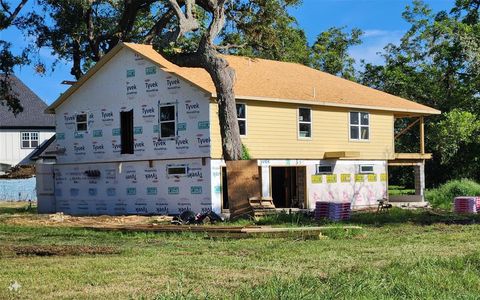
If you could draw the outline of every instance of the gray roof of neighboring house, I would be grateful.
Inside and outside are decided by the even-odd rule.
[[[30,154],[29,159],[35,161],[40,158],[55,158],[56,156],[55,152],[56,148],[55,142],[56,138],[56,135],[54,135],[49,139],[47,140],[43,143],[36,149]]]
[[[17,96],[23,108],[23,111],[15,116],[12,112],[8,110],[8,107],[4,105],[0,105],[0,128],[36,128],[55,129],[55,120],[53,115],[47,114],[44,112],[47,106],[38,96],[21,81],[13,75],[10,75],[10,80],[13,91]]]

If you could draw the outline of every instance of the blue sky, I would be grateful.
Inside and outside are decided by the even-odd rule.
[[[364,44],[351,48],[351,55],[358,61],[363,58],[366,62],[381,63],[381,59],[377,54],[387,43],[397,43],[403,34],[410,26],[401,18],[401,14],[404,10],[405,6],[411,4],[413,0],[303,0],[303,4],[289,11],[297,18],[300,27],[304,29],[311,44],[317,35],[331,27],[345,26],[349,29],[356,27],[362,29],[365,33],[362,39]],[[49,71],[43,76],[35,74],[32,66],[25,66],[15,70],[16,75],[23,81],[48,104],[52,103],[68,86],[60,84],[61,81],[74,79],[70,74],[71,63],[63,61],[56,65],[54,71]],[[18,50],[27,43],[28,37],[24,37],[19,31],[10,29],[0,33],[0,38],[12,42]],[[449,10],[456,0],[429,0],[425,1],[434,11]],[[48,49],[42,49],[39,53],[40,58],[49,68],[55,60]]]

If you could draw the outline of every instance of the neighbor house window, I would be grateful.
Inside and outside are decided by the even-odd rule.
[[[236,104],[237,116],[239,128],[240,135],[242,136],[246,136],[247,132],[246,110],[246,105],[241,103],[237,103],[239,104]]]
[[[134,126],[133,113],[133,109],[129,111],[124,111],[120,112],[120,127],[121,147],[121,154],[134,154]]]
[[[350,139],[353,140],[369,140],[370,135],[369,131],[369,113],[363,112],[350,112]]]
[[[88,118],[87,113],[77,113],[76,116],[76,131],[80,132],[84,132],[88,130]]]
[[[159,116],[160,138],[164,139],[167,138],[175,138],[177,134],[177,130],[176,125],[177,127],[176,116],[176,104],[167,104],[165,105],[161,105],[159,111]]]
[[[310,138],[311,136],[312,127],[311,114],[311,109],[305,108],[299,108],[298,111],[298,118],[299,126],[298,124],[299,131],[298,136],[301,138]]]
[[[24,148],[34,148],[38,147],[39,143],[39,133],[37,132],[21,132],[21,147]]]

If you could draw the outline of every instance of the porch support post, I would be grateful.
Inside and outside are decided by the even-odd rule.
[[[422,201],[425,201],[424,193],[425,191],[425,163],[423,160],[422,162],[417,164],[414,168],[415,178],[415,195],[420,196],[421,196]]]
[[[421,154],[425,154],[425,148],[424,131],[424,118],[422,115],[420,118],[420,152]]]

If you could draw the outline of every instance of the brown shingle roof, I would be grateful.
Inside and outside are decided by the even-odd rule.
[[[305,104],[348,107],[383,110],[409,114],[437,114],[441,112],[427,106],[361,85],[299,64],[260,59],[254,59],[236,56],[224,56],[236,72],[235,93],[237,99],[245,99],[286,102],[296,102]],[[124,43],[117,47],[127,47],[161,66],[165,71],[174,73],[209,93],[214,97],[216,93],[214,85],[209,75],[205,70],[197,68],[183,68],[169,62],[149,45]],[[48,109],[52,110],[79,87],[74,86],[61,97]],[[86,79],[76,84],[79,86],[97,70],[92,70],[85,75]],[[108,58],[106,57],[102,60],[109,60],[113,54]],[[120,49],[115,49],[115,54]]]

